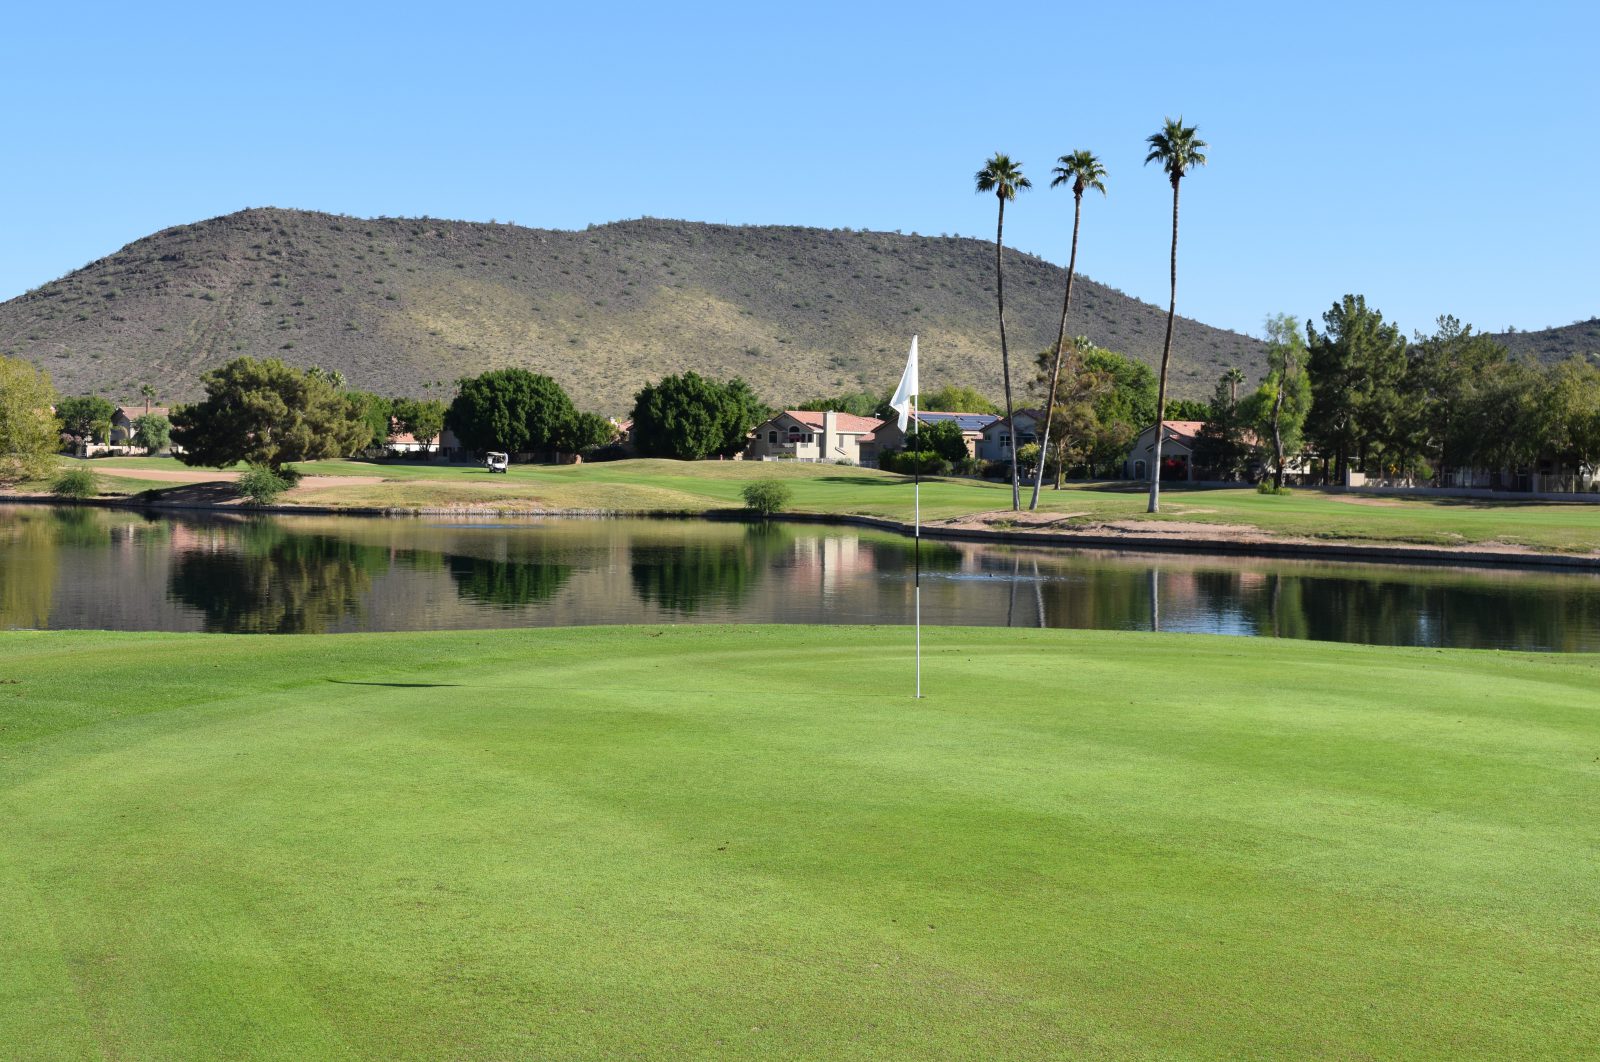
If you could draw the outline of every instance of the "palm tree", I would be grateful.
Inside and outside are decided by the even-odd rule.
[[[977,193],[994,192],[998,202],[996,250],[997,302],[1005,397],[1007,427],[1011,438],[1011,451],[1013,510],[1020,510],[1020,493],[1008,352],[1005,327],[1002,258],[1004,212],[1006,203],[1014,198],[1019,190],[1031,187],[1031,182],[1023,175],[1020,162],[1011,160],[1006,154],[997,153],[974,175]]]
[[[140,392],[145,401],[145,415],[150,414],[151,403],[157,393],[154,387],[147,383],[140,386]]]
[[[1237,406],[1237,398],[1238,386],[1245,381],[1245,374],[1236,366],[1223,373],[1221,378],[1227,385],[1229,389],[1229,398],[1230,408]]]
[[[1159,494],[1165,401],[1175,312],[1179,207],[1179,186],[1190,167],[1205,165],[1207,143],[1197,137],[1197,127],[1184,127],[1181,116],[1178,120],[1167,118],[1161,131],[1148,137],[1149,150],[1145,163],[1160,162],[1167,174],[1173,190],[1172,234],[1170,263],[1171,291],[1159,381],[1157,415],[1148,509],[1152,513],[1159,512]]]
[[[1097,157],[1089,151],[1079,150],[1070,155],[1061,156],[1053,171],[1052,188],[1070,183],[1075,197],[1075,214],[1064,302],[1054,353],[1054,359],[1048,392],[1044,427],[1042,435],[1030,510],[1037,510],[1055,408],[1064,349],[1066,329],[1072,294],[1083,194],[1090,187],[1106,195],[1104,183],[1105,171]]]

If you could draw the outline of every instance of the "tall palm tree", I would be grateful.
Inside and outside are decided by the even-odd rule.
[[[1221,380],[1226,383],[1229,389],[1229,398],[1230,408],[1237,406],[1238,386],[1245,381],[1245,374],[1238,367],[1233,367],[1222,374]]]
[[[1020,510],[1020,492],[1008,351],[1005,327],[1002,252],[1005,203],[1015,198],[1018,191],[1031,187],[1031,182],[1023,175],[1020,161],[1013,161],[1005,154],[997,153],[974,175],[977,193],[992,192],[997,196],[998,212],[996,248],[997,302],[1005,397],[1007,427],[1011,438],[1011,451],[1013,510]]]
[[[1075,270],[1083,193],[1092,188],[1106,194],[1104,183],[1105,170],[1099,159],[1090,151],[1081,150],[1060,157],[1053,171],[1052,188],[1070,183],[1075,199],[1074,223],[1065,293],[1048,392],[1044,426],[1029,511],[1037,509],[1057,398]]]
[[[1167,118],[1161,131],[1148,137],[1149,150],[1145,163],[1159,162],[1167,173],[1173,192],[1172,233],[1170,265],[1171,291],[1158,390],[1157,416],[1148,508],[1148,512],[1158,513],[1165,403],[1175,311],[1180,182],[1191,167],[1205,165],[1207,161],[1204,151],[1209,145],[1197,137],[1197,127],[1184,127],[1181,116],[1176,120]]]
[[[145,412],[147,416],[150,412],[152,400],[156,397],[156,389],[151,385],[147,383],[140,386],[140,392],[145,401]]]

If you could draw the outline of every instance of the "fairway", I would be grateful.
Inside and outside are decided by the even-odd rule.
[[[505,508],[526,511],[690,513],[743,508],[742,489],[753,480],[780,479],[792,490],[791,511],[813,514],[875,516],[910,521],[913,483],[907,477],[865,468],[809,463],[639,459],[564,466],[517,464],[505,475],[491,475],[478,466],[338,460],[296,463],[307,479],[280,500],[285,505],[396,510]],[[1164,486],[1161,514],[1148,514],[1142,484],[1098,482],[1042,491],[1040,509],[1058,517],[1051,531],[1090,530],[1115,520],[1126,530],[1145,523],[1197,523],[1241,531],[1337,543],[1469,546],[1495,542],[1545,551],[1600,552],[1600,504],[1515,500],[1343,495],[1305,488],[1287,496],[1260,495],[1250,486],[1211,488]],[[922,518],[936,522],[984,512],[1003,518],[1010,507],[1009,483],[948,476],[924,481],[921,492]],[[152,487],[159,493],[183,490],[170,483],[137,479],[137,473],[202,472],[167,458],[116,458],[62,463],[120,475],[100,475],[102,490],[126,494]]]
[[[1600,662],[1593,657],[1425,651],[1187,636],[959,629],[927,631],[926,700],[909,698],[909,630],[893,628],[664,627],[261,638],[87,633],[0,634],[0,1057],[15,1058],[759,1058],[1554,1057],[1587,1054],[1599,1035]]]

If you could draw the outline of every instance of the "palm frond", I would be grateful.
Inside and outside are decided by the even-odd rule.
[[[1021,162],[1012,160],[1008,155],[997,153],[975,174],[975,190],[980,193],[993,191],[1002,198],[1008,200],[1014,199],[1017,191],[1031,187],[1031,181],[1023,175]]]

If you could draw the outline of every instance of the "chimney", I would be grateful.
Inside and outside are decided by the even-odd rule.
[[[838,415],[833,411],[825,411],[823,417],[822,444],[819,458],[823,461],[833,460],[834,449],[838,444],[838,439],[836,423]]]

